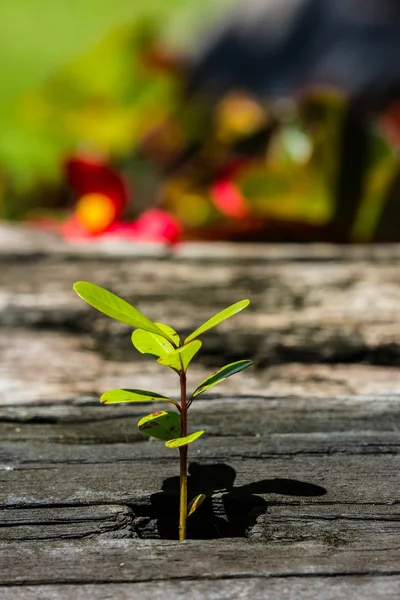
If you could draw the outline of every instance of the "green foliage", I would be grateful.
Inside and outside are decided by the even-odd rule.
[[[157,411],[142,418],[138,423],[139,430],[143,433],[149,436],[163,441],[174,440],[179,433],[181,424],[181,420],[178,413],[170,411]]]
[[[231,363],[223,367],[215,373],[211,375],[202,382],[196,389],[193,393],[192,398],[198,396],[234,374],[239,372],[244,369],[250,367],[253,363],[253,361],[249,360],[236,361],[238,362]]]
[[[131,338],[134,346],[141,353],[155,357],[157,359],[166,355],[174,350],[174,347],[171,342],[159,335],[140,329],[136,329],[132,334]]]
[[[174,439],[167,441],[165,445],[169,448],[177,448],[188,445],[196,440],[205,433],[204,429],[199,431],[195,432],[187,436]]]
[[[164,338],[168,339],[168,335],[135,308],[119,297],[99,286],[86,282],[81,281],[75,283],[73,287],[76,293],[89,304],[106,315],[116,320],[146,331],[154,333]]]
[[[76,293],[89,304],[101,312],[117,320],[128,324],[135,328],[132,337],[133,344],[138,351],[156,358],[159,364],[170,367],[180,376],[180,402],[151,391],[135,389],[121,389],[106,391],[99,400],[105,404],[136,402],[168,402],[174,404],[177,411],[158,410],[142,418],[138,424],[139,430],[146,435],[164,441],[167,448],[179,448],[181,467],[181,494],[179,536],[181,540],[186,538],[186,519],[198,508],[205,498],[204,494],[197,495],[187,507],[187,446],[205,433],[203,429],[187,435],[187,413],[193,399],[229,377],[254,364],[249,360],[242,360],[227,365],[205,379],[194,391],[191,397],[187,398],[186,383],[186,371],[191,361],[202,346],[202,342],[195,338],[247,307],[250,300],[243,300],[233,304],[205,322],[181,343],[179,335],[172,327],[150,320],[123,299],[94,284],[86,282],[76,282],[73,287]]]
[[[165,355],[158,359],[158,363],[171,368],[179,373],[181,372],[185,373],[187,370],[189,364],[195,355],[199,350],[203,344],[198,340],[188,343],[187,344],[185,340],[185,345]]]
[[[110,390],[104,393],[100,398],[100,402],[106,404],[141,402],[139,403],[148,402],[157,402],[162,401],[171,403],[177,405],[175,401],[162,395],[144,390],[132,389],[117,389],[115,390]]]
[[[212,328],[231,317],[245,308],[249,305],[250,301],[246,299],[233,304],[223,310],[204,323],[197,329],[193,332],[186,338],[184,343],[186,344],[208,330]]]
[[[155,322],[155,325],[163,331],[168,337],[176,346],[180,346],[181,343],[179,334],[171,327],[167,325],[161,323]]]

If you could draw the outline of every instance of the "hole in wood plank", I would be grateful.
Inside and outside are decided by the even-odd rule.
[[[191,463],[189,467],[188,488],[189,500],[200,493],[205,493],[207,497],[203,504],[188,520],[188,539],[209,539],[233,537],[251,537],[258,518],[267,512],[268,502],[257,494],[280,494],[294,496],[317,496],[326,494],[326,489],[314,484],[288,479],[267,479],[241,486],[235,486],[236,472],[234,468],[224,463],[208,464]],[[136,533],[143,538],[178,539],[179,489],[179,477],[171,477],[164,480],[162,491],[151,495],[149,505],[132,507],[135,515],[133,526]]]

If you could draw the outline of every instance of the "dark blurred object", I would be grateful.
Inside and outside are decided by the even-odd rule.
[[[343,91],[348,100],[342,124],[340,151],[336,173],[332,186],[334,197],[334,208],[331,222],[315,235],[338,241],[349,241],[364,192],[371,151],[369,133],[372,121],[377,116],[389,117],[393,138],[399,139],[400,123],[399,110],[392,110],[400,96],[400,0],[247,0],[240,3],[234,12],[206,36],[191,61],[187,87],[189,95],[198,97],[204,102],[221,97],[236,90],[246,93],[260,102],[266,102],[276,108],[275,113],[278,117],[282,101],[288,99],[299,100],[314,87],[327,86]],[[389,190],[374,236],[375,241],[400,241],[400,190],[398,176]],[[180,160],[175,160],[174,167],[187,163],[189,157],[193,160],[194,150],[190,148],[183,152]],[[258,135],[254,130],[249,137],[250,142]],[[266,144],[272,131],[267,129]],[[264,122],[259,131],[266,131]]]
[[[220,96],[233,89],[242,89],[262,99],[279,99],[283,97],[291,97],[306,85],[321,84],[335,85],[344,90],[353,98],[361,98],[370,105],[380,104],[396,86],[400,77],[400,66],[398,55],[400,48],[400,3],[396,0],[250,0],[239,4],[235,12],[206,38],[197,55],[193,57],[190,88],[197,91],[209,91]]]

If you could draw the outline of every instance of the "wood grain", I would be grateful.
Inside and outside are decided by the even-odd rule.
[[[3,227],[0,234],[0,600],[110,599],[243,598],[284,600],[397,599],[400,593],[400,374],[397,368],[400,362],[400,246],[357,247],[228,245],[186,245],[171,251],[160,247],[119,244],[69,245],[52,237]],[[100,406],[97,396],[109,387],[136,387],[177,396],[175,374],[136,354],[129,341],[129,328],[112,322],[84,305],[71,291],[73,281],[87,277],[131,300],[148,316],[176,326],[184,335],[226,304],[249,296],[252,308],[204,336],[204,346],[188,383],[194,387],[213,369],[232,358],[255,358],[256,367],[232,378],[191,405],[190,428],[206,428],[206,435],[190,448],[189,494],[205,492],[208,498],[189,521],[189,542],[177,543],[178,453],[140,435],[135,423],[151,409],[145,405]]]

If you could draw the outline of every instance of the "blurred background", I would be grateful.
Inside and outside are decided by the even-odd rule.
[[[92,240],[104,236],[172,244],[186,240],[383,242],[400,241],[400,189],[397,146],[400,111],[397,102],[400,79],[400,11],[397,0],[248,0],[240,3],[228,0],[149,0],[139,3],[128,0],[2,0],[0,7],[1,84],[0,99],[0,218],[54,231],[69,240]]]

